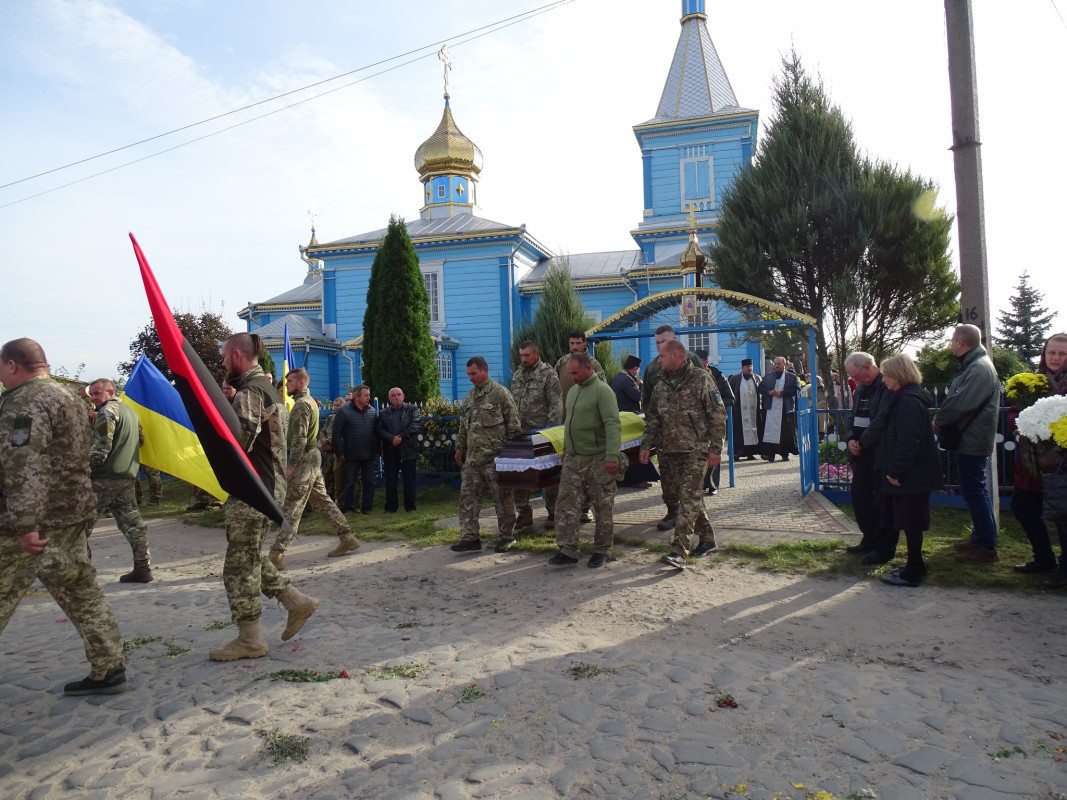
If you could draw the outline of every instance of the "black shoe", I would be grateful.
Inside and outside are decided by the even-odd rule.
[[[568,556],[560,550],[558,553],[548,560],[547,564],[554,566],[571,566],[578,563],[578,559]]]
[[[1044,580],[1042,585],[1046,588],[1053,589],[1058,589],[1067,588],[1067,573],[1059,571],[1057,571],[1050,574],[1049,577]]]
[[[677,568],[682,568],[686,566],[686,558],[679,554],[672,552],[661,557],[660,563]]]
[[[593,517],[587,512],[582,514],[582,516],[578,519],[579,524],[587,524],[593,522]]]
[[[860,560],[861,564],[871,566],[885,564],[892,560],[893,556],[891,555],[887,556],[875,550],[871,550],[862,556]]]
[[[1057,568],[1055,563],[1044,563],[1033,561],[1022,564],[1014,565],[1013,570],[1018,573],[1026,574],[1049,573],[1056,571]]]
[[[846,547],[844,552],[851,554],[862,555],[873,550],[872,546],[865,544],[861,541],[859,544]]]
[[[494,549],[495,553],[507,553],[514,545],[516,540],[512,538],[513,539],[498,539]]]
[[[752,455],[750,455],[746,457],[746,460],[750,461],[754,461],[756,460],[756,456]]]
[[[64,688],[65,696],[81,696],[99,694],[115,694],[123,692],[128,689],[124,667],[117,667],[108,672],[102,680],[95,680],[88,676],[82,680],[66,684]]]
[[[450,549],[455,552],[471,552],[480,551],[482,548],[482,544],[480,539],[462,539],[457,543],[452,545]]]
[[[693,557],[698,558],[718,550],[717,545],[713,540],[704,540],[699,542],[697,547],[689,554]]]
[[[658,522],[656,526],[658,530],[664,531],[673,529],[676,525],[676,516],[672,514],[669,514]]]
[[[587,564],[588,567],[593,569],[602,567],[609,559],[607,555],[603,553],[594,553],[590,558]]]
[[[919,587],[920,582],[916,580],[912,580],[904,576],[901,572],[894,571],[881,577],[882,582],[895,586]]]
[[[784,455],[780,458],[783,462],[787,462],[790,460],[788,455]]]

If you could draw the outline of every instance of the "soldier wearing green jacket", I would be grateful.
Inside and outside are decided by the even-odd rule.
[[[701,367],[695,367],[688,361],[686,348],[677,339],[663,343],[659,355],[663,372],[653,391],[645,419],[645,431],[640,447],[640,462],[648,464],[651,449],[657,449],[664,493],[678,498],[672,552],[662,558],[663,562],[675,566],[684,565],[690,547],[691,535],[695,530],[700,540],[693,556],[702,556],[716,549],[714,534],[703,503],[702,480],[705,468],[719,465],[726,432],[726,411],[718,397],[710,374]]]
[[[96,571],[89,560],[86,537],[95,515],[95,501],[84,453],[90,449],[85,405],[48,376],[48,363],[38,342],[23,337],[0,346],[0,381],[6,389],[0,397],[0,632],[6,626],[24,594],[38,578],[82,636],[91,669],[88,678],[64,686],[67,695],[112,694],[127,689],[121,639],[117,622],[108,601],[96,583]]]
[[[567,367],[573,384],[567,398],[567,410],[564,437],[564,453],[557,507],[557,523],[556,542],[560,551],[548,561],[551,566],[567,566],[578,562],[578,534],[584,504],[592,505],[596,522],[594,538],[594,553],[587,564],[591,568],[601,567],[609,559],[613,541],[613,505],[617,487],[616,478],[620,473],[619,458],[621,434],[618,406],[614,391],[595,374],[591,359],[587,354],[579,353],[571,356]]]
[[[459,505],[460,541],[450,548],[455,552],[473,552],[481,550],[478,519],[483,494],[487,490],[491,491],[497,516],[499,536],[495,551],[504,553],[514,545],[515,514],[512,492],[500,489],[494,459],[502,451],[505,441],[521,433],[517,407],[509,390],[489,378],[487,362],[482,356],[474,356],[466,363],[466,373],[473,386],[462,403],[459,432],[455,443],[455,462],[462,467]]]

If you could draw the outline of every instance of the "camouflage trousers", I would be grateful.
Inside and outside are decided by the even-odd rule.
[[[676,511],[677,515],[672,543],[672,552],[687,556],[691,545],[691,535],[695,532],[701,541],[714,541],[714,532],[704,505],[703,479],[707,464],[705,454],[681,453],[659,453],[658,461],[664,495],[677,498],[674,506],[668,506],[668,511]]]
[[[162,499],[162,480],[160,471],[152,467],[142,465],[142,470],[145,472],[149,489],[149,502],[153,505],[158,505]],[[135,481],[135,498],[138,505],[141,504],[143,497],[143,488],[138,477]]]
[[[459,500],[459,524],[461,540],[470,540],[479,539],[479,524],[478,520],[483,496],[487,490],[491,492],[496,512],[500,539],[514,539],[515,516],[514,499],[512,491],[501,489],[498,484],[498,476],[493,462],[478,466],[472,464],[468,461],[464,463],[461,473],[462,482]]]
[[[96,570],[89,561],[86,539],[92,523],[88,521],[77,525],[39,531],[40,536],[51,540],[40,555],[32,556],[21,549],[18,537],[6,530],[0,530],[0,633],[5,628],[26,591],[39,579],[83,638],[86,656],[91,666],[90,678],[101,681],[109,671],[124,664],[119,628],[111,607],[96,581]]]
[[[531,500],[532,496],[530,492],[523,490],[515,490],[514,492],[516,513],[521,516],[525,513],[532,514]],[[551,486],[544,489],[545,505],[547,512],[550,516],[554,516],[559,492],[559,486]],[[540,495],[539,491],[534,494]]]
[[[92,485],[97,501],[97,515],[107,512],[113,515],[119,529],[128,541],[133,552],[134,562],[148,562],[150,558],[147,528],[140,514],[135,497],[135,484],[137,480],[133,478],[93,479]]]
[[[578,555],[578,536],[583,507],[591,507],[595,518],[594,547],[596,553],[609,554],[613,543],[613,509],[617,486],[616,478],[606,470],[604,454],[580,456],[567,453],[564,457],[555,512],[556,524],[556,544],[565,555],[576,559]]]
[[[332,452],[322,452],[321,457],[322,463],[321,472],[326,490],[330,498],[336,500],[336,487],[334,477],[334,468],[336,460],[335,454]]]
[[[271,548],[271,552],[284,552],[296,536],[305,505],[310,502],[312,509],[325,517],[338,536],[343,536],[353,533],[345,517],[327,494],[322,475],[319,452],[315,450],[304,457],[288,479],[283,508],[283,514],[290,525],[291,531],[282,530],[278,534]]]
[[[259,618],[262,612],[260,594],[272,598],[283,592],[290,584],[289,579],[278,572],[267,556],[261,553],[262,542],[270,526],[270,519],[231,495],[224,505],[226,524],[227,547],[223,571],[223,580],[233,621],[251,621]]]

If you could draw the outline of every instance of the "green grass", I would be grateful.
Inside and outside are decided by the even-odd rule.
[[[924,554],[929,571],[927,585],[1041,591],[1041,578],[1014,573],[1011,565],[1031,560],[1032,554],[1028,541],[1012,515],[1006,512],[1001,515],[1000,560],[997,564],[969,566],[956,562],[952,543],[969,534],[970,520],[967,510],[936,507],[931,511],[931,528],[924,538]],[[906,551],[902,535],[895,561],[875,568],[862,566],[858,558],[844,553],[844,541],[812,540],[764,547],[737,543],[728,544],[701,561],[713,568],[746,565],[770,571],[824,577],[836,576],[862,578],[882,575],[903,563]],[[437,528],[435,521],[457,515],[458,491],[447,485],[419,486],[417,513],[384,514],[384,487],[376,489],[374,510],[371,515],[347,514],[356,536],[365,541],[405,541],[417,548],[450,545],[458,539],[457,527]],[[222,511],[185,512],[192,499],[191,488],[178,480],[164,480],[164,501],[159,507],[141,506],[145,518],[174,517],[205,527],[225,527]],[[557,551],[553,531],[519,532],[513,551],[548,555]],[[671,550],[665,536],[656,542],[616,535],[616,546],[638,548],[656,557]],[[331,528],[317,513],[301,521],[300,536],[335,536]],[[845,515],[855,519],[851,505],[838,506]],[[584,554],[592,553],[592,544],[584,540],[580,546]],[[491,503],[486,496],[483,507]]]
[[[275,730],[259,730],[258,733],[265,739],[264,748],[265,753],[274,765],[292,761],[301,762],[305,760],[310,752],[310,738]]]

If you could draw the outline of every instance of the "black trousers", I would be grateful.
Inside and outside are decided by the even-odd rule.
[[[396,512],[398,508],[398,473],[401,477],[403,482],[404,511],[414,511],[416,507],[415,487],[416,459],[400,460],[401,459],[384,458],[383,467],[386,494],[385,507],[385,512]]]
[[[357,479],[361,480],[362,492],[361,511],[369,511],[373,508],[374,488],[374,475],[377,458],[363,459],[346,459],[344,463],[345,473],[344,501],[341,510],[350,511],[355,511],[355,487]]]
[[[885,527],[883,523],[883,505],[881,491],[881,476],[873,463],[873,459],[868,457],[852,461],[851,499],[858,526],[862,533],[861,546],[875,550],[889,558],[895,553],[899,539],[899,532]]]

